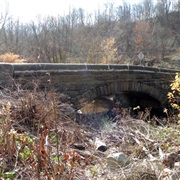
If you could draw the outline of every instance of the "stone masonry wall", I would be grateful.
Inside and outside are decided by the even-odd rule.
[[[3,87],[10,85],[12,85],[12,78],[19,81],[23,84],[28,84],[29,82],[38,80],[42,88],[53,87],[59,92],[66,93],[72,97],[77,103],[81,103],[89,101],[99,96],[107,95],[121,91],[141,91],[150,95],[158,100],[163,102],[163,100],[169,90],[169,86],[172,81],[177,70],[164,69],[148,67],[141,66],[121,65],[107,65],[101,64],[99,65],[91,64],[29,64],[4,64],[0,64],[0,85]],[[52,82],[50,87],[49,82]]]

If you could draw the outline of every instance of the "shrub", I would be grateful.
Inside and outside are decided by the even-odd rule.
[[[16,54],[10,53],[5,53],[7,54],[0,55],[0,62],[15,63],[22,63],[26,61],[26,60],[20,57],[21,56]]]
[[[170,103],[170,105],[171,105],[173,109],[177,110],[178,112],[179,121],[177,122],[180,122],[180,74],[178,73],[176,73],[175,80],[172,82],[171,87],[172,92],[169,92],[168,95],[168,99]]]
[[[170,103],[173,108],[178,110],[179,112],[180,110],[180,75],[178,72],[175,77],[175,79],[171,85],[171,90],[173,91],[168,93],[168,98]]]

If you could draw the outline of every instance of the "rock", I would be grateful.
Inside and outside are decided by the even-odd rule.
[[[131,162],[130,161],[123,152],[116,152],[118,153],[113,153],[109,155],[108,155],[107,159],[107,163],[111,170],[112,169],[113,169],[126,166],[127,165]]]
[[[178,152],[167,154],[166,155],[164,159],[163,158],[163,163],[166,167],[173,168],[174,168],[174,164],[177,162],[180,162],[180,151],[176,151]]]
[[[104,152],[108,149],[107,148],[106,144],[97,138],[96,139],[94,144],[97,151],[98,150]]]
[[[180,160],[179,162],[175,162],[174,164],[174,168],[177,169],[179,169],[180,171]]]
[[[74,107],[73,109],[70,104],[66,103],[62,103],[60,104],[59,105],[59,111],[65,114],[66,115],[74,115],[75,113]]]
[[[111,104],[109,99],[109,101],[105,99],[97,99],[87,104],[80,109],[83,115],[84,114],[95,114],[102,113],[106,113],[111,109],[112,105],[112,102]]]
[[[60,101],[60,102],[64,102],[64,103],[69,101],[70,99],[70,97],[68,95],[61,93],[57,95],[59,96],[58,97]]]

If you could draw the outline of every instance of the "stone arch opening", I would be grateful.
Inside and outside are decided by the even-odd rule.
[[[94,100],[102,97],[106,97],[112,95],[116,95],[117,97],[119,93],[120,94],[127,97],[126,99],[129,99],[129,107],[131,107],[140,106],[144,108],[147,106],[152,106],[155,110],[156,111],[159,109],[161,109],[167,105],[167,96],[166,92],[161,92],[163,91],[152,86],[138,82],[124,81],[117,81],[115,82],[111,82],[96,86],[96,88],[87,91],[75,99],[76,104],[79,109],[85,105],[86,104]],[[137,100],[141,100],[140,104]]]
[[[144,111],[146,108],[150,110],[151,117],[155,115],[159,117],[161,116],[161,117],[165,115],[163,112],[163,108],[164,109],[162,105],[158,100],[147,94],[143,92],[127,91],[123,91],[125,92],[120,92],[115,95],[114,99],[115,103],[116,101],[121,103],[122,108],[131,108],[132,111],[131,111],[135,116],[138,110],[139,111]],[[138,107],[138,109],[137,111],[135,110],[134,112],[133,108],[135,108]]]
[[[161,104],[158,100],[147,94],[143,92],[128,91],[124,91],[122,92],[117,92],[119,93],[115,94],[114,101],[118,101],[118,99],[121,103],[123,107],[134,107],[139,106],[144,108],[147,107],[151,107],[158,108],[162,105]]]

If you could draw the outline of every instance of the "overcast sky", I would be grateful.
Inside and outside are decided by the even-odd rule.
[[[86,12],[92,12],[96,10],[100,7],[101,8],[104,4],[108,2],[112,2],[116,5],[121,5],[123,0],[0,0],[0,4],[1,12],[3,11],[1,10],[6,8],[4,7],[8,7],[9,13],[11,15],[16,19],[19,18],[21,22],[22,21],[24,22],[36,19],[36,18],[39,14],[42,17],[50,15],[54,16],[67,14],[69,12],[69,8],[82,8],[86,10]],[[141,0],[136,0],[132,3],[138,2],[141,2]],[[131,2],[133,1],[127,0],[129,1],[126,0],[126,2]]]

